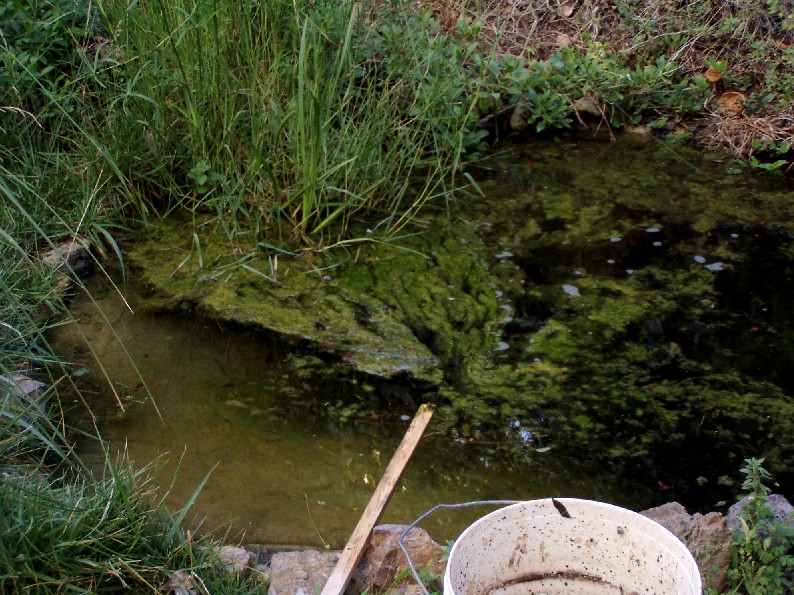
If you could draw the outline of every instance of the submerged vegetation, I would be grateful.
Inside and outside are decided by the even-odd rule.
[[[162,568],[194,565],[190,541],[145,489],[149,481],[121,464],[106,483],[88,484],[68,446],[70,438],[58,420],[61,390],[74,388],[47,345],[47,326],[66,312],[63,274],[42,260],[42,254],[62,240],[88,239],[97,262],[109,254],[121,260],[121,236],[144,220],[178,211],[198,214],[185,231],[194,261],[205,267],[198,224],[213,216],[240,268],[254,255],[267,254],[274,276],[280,254],[301,252],[308,258],[327,249],[393,240],[408,229],[425,224],[428,210],[453,210],[472,188],[467,165],[497,139],[574,128],[628,129],[639,126],[729,150],[757,170],[786,170],[791,162],[794,93],[791,2],[787,0],[639,4],[590,0],[580,3],[514,2],[509,10],[473,2],[367,3],[320,1],[155,0],[150,2],[43,0],[11,0],[0,6],[0,317],[0,436],[2,531],[0,583],[5,590],[77,588],[90,591],[115,585],[149,588],[163,578]],[[625,296],[626,309],[614,313],[586,295],[581,308],[608,330],[638,324],[631,305],[647,298],[649,288],[671,281],[697,291],[703,280],[695,273],[684,279],[637,277],[625,285],[605,284],[602,292]],[[48,413],[21,398],[13,378],[21,373],[47,382]],[[437,328],[427,327],[439,359],[478,362],[473,353],[459,354]],[[539,346],[580,358],[588,343],[559,339],[549,326]],[[539,392],[557,384],[565,369],[531,366]],[[658,352],[659,365],[689,366],[682,355]],[[753,406],[768,393],[751,389],[736,410]],[[488,413],[513,416],[524,402],[489,408]],[[640,410],[657,395],[645,393],[626,409]],[[454,317],[462,313],[428,295],[430,303]],[[478,314],[492,314],[496,301],[476,301]],[[63,549],[42,558],[43,543],[63,543]],[[580,428],[588,436],[607,431],[598,424]],[[558,423],[583,425],[575,411]],[[659,301],[658,309],[675,317],[676,307]],[[475,344],[492,346],[490,338],[476,337]],[[636,356],[627,342],[625,358]]]

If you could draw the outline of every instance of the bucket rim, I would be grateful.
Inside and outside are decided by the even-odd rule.
[[[453,593],[450,572],[461,544],[483,524],[506,513],[524,509],[534,509],[542,513],[533,516],[544,517],[564,516],[562,511],[567,511],[568,506],[580,512],[582,508],[595,511],[601,510],[624,518],[641,531],[644,528],[661,536],[666,541],[663,545],[656,537],[644,532],[645,537],[652,539],[661,545],[670,546],[677,563],[692,582],[693,592],[702,594],[702,583],[699,567],[694,557],[682,540],[661,524],[635,511],[602,501],[568,497],[548,497],[515,502],[492,511],[476,520],[463,531],[453,545],[449,553],[443,579],[444,594]],[[592,515],[592,519],[604,518],[603,515]]]

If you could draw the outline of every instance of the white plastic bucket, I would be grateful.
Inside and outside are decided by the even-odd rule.
[[[527,501],[498,510],[480,519],[465,530],[452,548],[444,576],[444,595],[555,595],[562,594],[605,595],[614,594],[701,595],[701,581],[697,564],[684,544],[664,527],[637,513],[605,503],[578,499],[560,498],[555,500],[571,518],[566,518],[550,499]]]

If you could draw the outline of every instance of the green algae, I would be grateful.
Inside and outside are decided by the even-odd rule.
[[[468,240],[456,229],[455,236],[442,230],[428,231],[404,243],[399,249],[377,243],[364,249],[362,261],[334,261],[328,256],[312,254],[281,258],[275,270],[274,259],[249,246],[237,245],[238,250],[248,250],[243,267],[228,252],[224,236],[210,225],[199,226],[198,242],[183,241],[184,222],[168,218],[147,232],[147,240],[134,246],[128,257],[152,292],[151,306],[169,308],[188,303],[205,315],[266,329],[335,356],[358,372],[384,378],[406,376],[433,387],[441,383],[444,363],[474,353],[487,353],[498,344],[501,333],[498,302],[484,258],[460,257]],[[193,251],[195,242],[201,244],[202,265]],[[475,236],[471,233],[469,246],[475,246]]]
[[[183,222],[163,221],[129,256],[152,289],[156,307],[189,304],[203,314],[268,329],[318,354],[293,358],[306,378],[347,377],[350,370],[368,377],[410,383],[407,392],[390,390],[407,404],[429,399],[439,407],[438,424],[461,442],[491,443],[497,456],[517,461],[550,456],[593,459],[621,472],[635,471],[673,486],[681,498],[691,498],[703,485],[736,470],[744,456],[764,454],[782,479],[792,477],[794,456],[794,380],[780,371],[794,350],[794,335],[783,296],[794,287],[791,272],[794,202],[786,184],[729,175],[719,159],[675,147],[623,139],[620,143],[558,143],[529,149],[483,168],[480,185],[489,197],[460,203],[454,223],[440,219],[396,246],[372,243],[355,255],[306,253],[293,257],[265,252],[238,239],[232,255],[228,241],[210,222],[195,227],[198,240],[186,240]],[[348,397],[340,396],[318,404],[340,419],[366,416],[381,403],[374,395],[390,388],[356,380]],[[783,277],[766,284],[762,275]]]

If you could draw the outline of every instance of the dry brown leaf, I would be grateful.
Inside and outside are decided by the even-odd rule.
[[[573,4],[566,3],[560,6],[560,13],[562,17],[569,18],[573,14],[574,8]]]
[[[710,67],[706,72],[705,76],[707,83],[711,84],[715,84],[722,79],[722,72],[714,67]]]
[[[558,47],[561,47],[569,45],[572,43],[571,37],[565,33],[557,33],[555,42]]]
[[[718,110],[726,114],[737,116],[743,112],[745,103],[747,98],[744,94],[737,92],[726,92],[721,95],[718,100]]]

